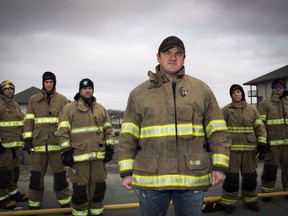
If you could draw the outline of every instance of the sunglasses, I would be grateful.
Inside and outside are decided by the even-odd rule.
[[[279,88],[282,89],[285,87],[282,85],[276,85],[272,87],[275,89]]]

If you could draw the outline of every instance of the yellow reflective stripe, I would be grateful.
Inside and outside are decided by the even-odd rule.
[[[14,195],[19,191],[18,188],[16,189],[12,190],[14,191],[9,192],[9,194],[10,196]]]
[[[61,149],[59,145],[48,145],[47,147],[47,151],[49,152],[54,151],[60,151]],[[34,146],[34,152],[36,152],[41,153],[46,152],[46,146]]]
[[[85,154],[79,155],[77,155],[73,156],[75,162],[87,161],[93,159],[104,159],[105,155],[105,152],[90,152]]]
[[[213,166],[218,166],[218,165],[226,167],[229,167],[229,157],[227,155],[221,154],[213,154],[212,156],[213,162]]]
[[[24,125],[24,124],[23,120],[19,120],[21,121],[1,121],[0,123],[0,127],[19,127]]]
[[[61,121],[58,125],[58,130],[61,128],[67,128],[70,132],[71,126],[69,121],[68,121]]]
[[[5,194],[7,195],[0,196],[0,201],[2,201],[8,198],[9,198],[9,194]]]
[[[88,210],[75,210],[73,207],[72,210],[72,215],[83,216],[88,216]]]
[[[229,132],[232,133],[249,133],[254,132],[254,128],[252,127],[228,127]]]
[[[122,124],[120,133],[129,133],[137,138],[139,138],[140,131],[138,126],[135,124],[131,122],[127,122]]]
[[[263,125],[263,121],[260,119],[256,119],[254,122],[254,128],[256,128],[260,125]]]
[[[123,171],[131,170],[133,169],[134,159],[129,159],[125,160],[122,160],[118,162],[119,164],[119,168],[120,172]]]
[[[57,124],[58,122],[58,117],[45,117],[41,118],[35,118],[35,124]]]
[[[103,214],[104,208],[90,208],[89,211],[90,215],[100,215],[102,212]]]
[[[66,140],[64,141],[59,144],[62,150],[63,149],[70,148],[70,140]]]
[[[238,199],[232,200],[233,199],[228,199],[221,197],[221,199],[220,203],[224,205],[236,206],[236,205],[238,201]]]
[[[162,137],[165,136],[174,136],[176,135],[175,130],[175,124],[166,124],[168,125],[164,125],[150,126],[141,128],[141,131],[140,138]],[[182,136],[188,135],[199,136],[205,136],[204,130],[202,126],[203,125],[194,125],[191,123],[187,124],[178,124],[177,127],[177,135]]]
[[[261,186],[261,189],[263,193],[270,193],[274,191],[274,188],[269,188]]]
[[[34,114],[26,114],[24,118],[24,120],[33,120],[35,116]]]
[[[85,133],[98,132],[102,132],[103,130],[104,129],[100,126],[92,126],[88,127],[83,127],[75,128],[71,129],[71,134],[76,134]]]
[[[285,140],[273,140],[269,141],[269,143],[271,147],[274,146],[288,145],[288,139],[283,139]]]
[[[175,124],[168,124],[168,125],[150,126],[141,128],[141,131],[140,138],[144,138],[155,137],[169,136],[176,135],[175,130]]]
[[[267,140],[267,138],[262,136],[261,136],[257,137],[257,139],[258,143],[262,143],[266,144]]]
[[[282,119],[271,119],[267,120],[266,124],[269,125],[280,125],[285,124],[284,118],[280,118]]]
[[[24,132],[23,134],[22,132],[22,136],[24,139],[31,138],[32,138],[32,132]]]
[[[2,143],[2,144],[5,148],[9,148],[22,147],[24,146],[24,142],[22,141],[15,141],[7,143]]]
[[[57,200],[60,205],[65,205],[71,203],[71,196],[70,196],[65,199],[61,199]]]
[[[208,125],[207,124],[205,131],[206,129],[206,133],[208,139],[214,132],[224,130],[228,130],[228,129],[224,120],[214,120],[210,121]]]
[[[104,129],[111,127],[112,127],[111,123],[109,122],[105,122],[104,125]]]
[[[229,150],[234,151],[252,151],[256,149],[256,145],[242,144],[232,144],[231,149]]]
[[[35,207],[39,208],[41,206],[41,202],[39,201],[33,201],[29,199],[29,206]]]
[[[114,143],[114,139],[106,139],[105,142],[107,145],[113,145]]]
[[[256,203],[258,199],[256,195],[254,196],[256,197],[243,197],[243,201],[246,203]]]
[[[132,184],[135,185],[139,186],[155,188],[156,187],[186,187],[195,187],[206,186],[210,185],[211,177],[210,173],[202,176],[192,176],[176,174],[166,175],[146,176],[144,176],[133,174],[133,180]]]

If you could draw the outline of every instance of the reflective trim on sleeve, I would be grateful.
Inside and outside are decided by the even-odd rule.
[[[65,149],[70,148],[70,140],[66,140],[64,141],[59,144],[61,149]]]
[[[213,162],[213,166],[223,166],[228,168],[229,166],[229,157],[227,155],[221,154],[213,154],[212,156]]]
[[[35,116],[33,113],[28,114],[30,113],[27,114],[25,115],[24,120],[33,120]]]
[[[24,132],[23,134],[22,132],[22,136],[24,139],[31,138],[32,138],[32,132]]]
[[[106,139],[105,142],[106,144],[110,145],[114,145],[114,139]]]
[[[122,124],[120,133],[129,133],[137,138],[139,138],[140,132],[140,131],[139,127],[135,124],[131,122],[126,122]]]
[[[113,125],[109,122],[105,122],[104,125],[104,129],[111,128],[112,126]]]
[[[219,131],[228,131],[228,129],[226,125],[226,122],[224,120],[220,119],[221,120],[214,120],[210,121],[208,125],[207,124],[205,131],[206,129],[206,133],[208,139],[214,132]]]
[[[69,121],[61,121],[58,125],[58,130],[61,128],[67,128],[69,132],[71,128],[71,126]]]
[[[123,160],[119,161],[119,168],[120,172],[125,171],[129,171],[133,169],[134,159],[125,159],[127,160]]]

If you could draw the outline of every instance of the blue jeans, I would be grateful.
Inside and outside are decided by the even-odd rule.
[[[173,202],[175,214],[177,216],[202,216],[202,207],[204,196],[204,190],[197,191],[185,190],[169,190],[165,191],[147,190],[139,190],[139,199],[141,216],[164,216],[167,214],[167,210],[171,199]]]

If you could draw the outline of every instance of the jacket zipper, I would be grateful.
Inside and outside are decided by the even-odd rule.
[[[176,82],[173,82],[172,85],[173,92],[174,104],[174,113],[175,129],[176,141],[176,145],[178,145],[178,139],[177,124],[177,117],[176,102]]]

